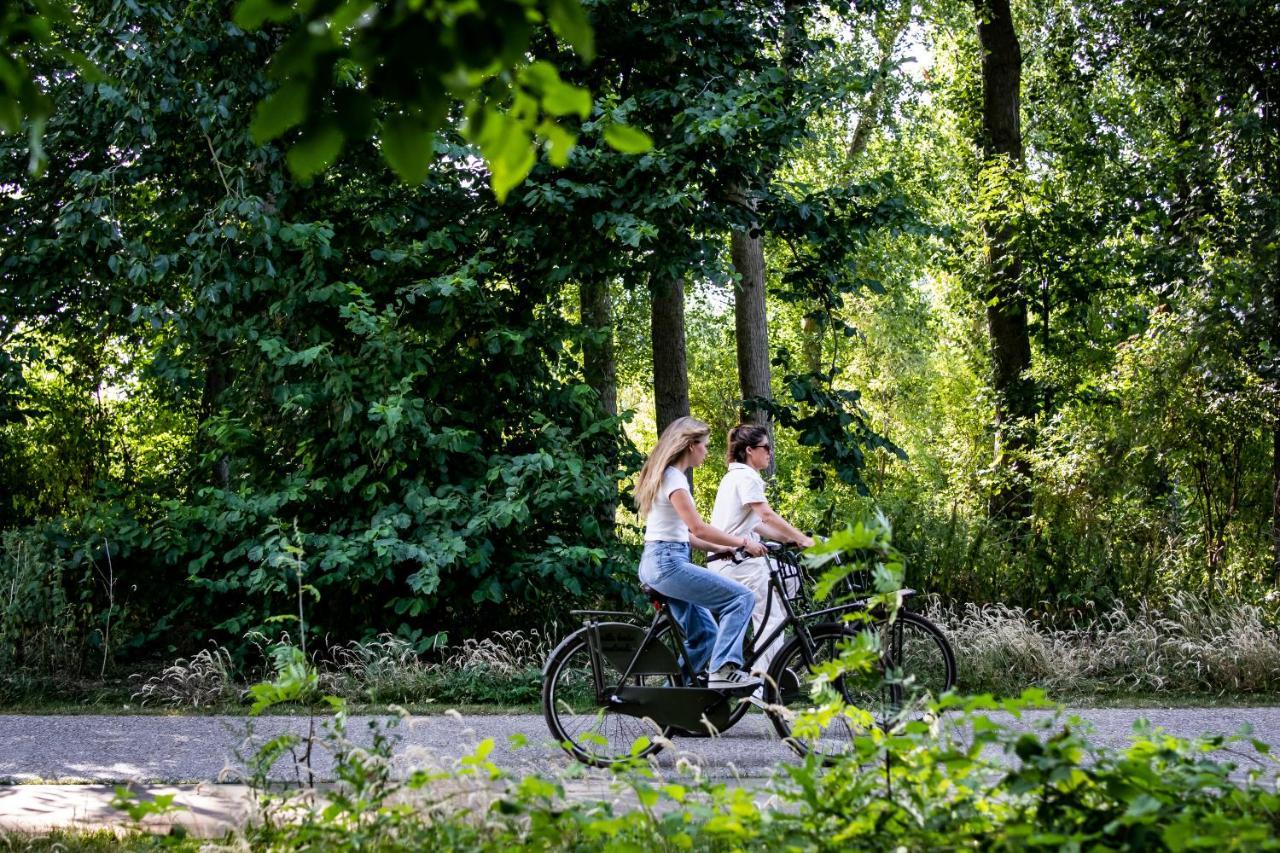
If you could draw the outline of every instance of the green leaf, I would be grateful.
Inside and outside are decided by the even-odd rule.
[[[590,114],[592,100],[589,90],[563,81],[554,65],[545,61],[536,61],[520,72],[520,82],[526,88],[538,94],[542,109],[549,114],[558,116],[575,114],[584,119]]]
[[[528,174],[535,162],[535,156],[530,134],[519,121],[495,110],[486,110],[479,124],[480,128],[478,142],[491,171],[491,186],[499,202],[503,202],[511,189],[520,184]]]
[[[0,95],[0,131],[7,133],[16,133],[20,126],[22,114],[18,102],[11,97]]]
[[[567,165],[569,157],[577,141],[577,136],[549,120],[545,120],[537,127],[537,132],[546,142],[547,158],[554,166],[561,167]]]
[[[590,115],[592,100],[591,94],[587,89],[569,84],[562,83],[542,95],[541,103],[543,110],[552,115],[559,116],[575,114],[584,119]]]
[[[307,114],[308,85],[299,81],[290,81],[259,103],[250,127],[251,136],[256,143],[261,144],[276,138],[289,129],[303,122]]]
[[[365,12],[373,5],[372,0],[348,0],[333,12],[330,18],[330,24],[333,31],[341,32],[354,26]]]
[[[422,124],[406,117],[395,117],[383,123],[380,150],[385,160],[405,183],[413,185],[420,184],[427,175],[434,156],[434,134]]]
[[[578,0],[548,0],[547,14],[553,31],[557,36],[570,45],[583,60],[590,62],[595,56],[594,35],[586,14]]]
[[[645,132],[624,124],[613,124],[605,127],[604,132],[605,141],[614,149],[622,153],[635,154],[641,154],[650,151],[653,146],[652,138]]]
[[[286,159],[290,169],[297,179],[306,180],[322,171],[334,162],[341,150],[345,140],[340,130],[334,124],[324,124],[308,128],[300,140],[289,149]]]
[[[292,4],[276,2],[276,0],[242,0],[234,12],[233,19],[236,25],[246,30],[255,30],[268,20],[278,22],[287,20],[293,13]]]

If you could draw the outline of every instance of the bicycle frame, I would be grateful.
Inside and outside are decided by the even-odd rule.
[[[602,622],[594,617],[605,616],[635,618],[634,614],[605,611],[575,611],[575,615],[587,616],[584,625],[597,703],[618,713],[651,719],[664,726],[672,726],[686,732],[700,732],[707,729],[722,730],[730,724],[730,708],[725,693],[697,685],[697,674],[692,671],[680,627],[665,606],[661,606],[646,630],[632,622]],[[633,676],[653,675],[670,680],[679,679],[681,683],[652,685],[627,683]],[[622,672],[616,683],[604,676],[603,664],[606,659]],[[668,625],[677,647],[675,651],[655,638]],[[607,626],[613,628],[614,648],[608,648],[605,644]]]
[[[812,664],[813,641],[807,630],[807,623],[821,621],[825,618],[863,610],[866,600],[847,602],[821,609],[798,614],[787,595],[779,578],[778,562],[774,555],[766,553],[764,558],[769,569],[768,595],[761,625],[768,625],[775,601],[779,602],[786,617],[766,638],[753,638],[751,653],[745,661],[747,669],[777,640],[784,635],[789,626],[795,626],[798,634],[803,634],[806,662]],[[901,630],[897,628],[894,632],[894,654],[901,650]],[[914,594],[914,590],[904,589],[904,597]]]
[[[691,671],[681,632],[675,620],[663,606],[653,617],[643,637],[626,664],[618,681],[623,684],[637,672],[653,644],[654,639],[664,623],[672,626],[678,650],[676,661],[680,675],[686,684],[694,683],[697,675]],[[594,681],[598,702],[607,702],[610,698],[607,694],[618,686],[605,684],[601,661],[608,656],[600,637],[601,621],[593,617],[603,616],[622,617],[638,631],[645,630],[634,624],[636,613],[613,611],[571,611],[572,615],[587,617],[582,625],[586,628]]]

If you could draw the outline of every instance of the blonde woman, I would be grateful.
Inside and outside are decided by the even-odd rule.
[[[727,470],[718,489],[712,515],[712,525],[731,535],[758,541],[760,534],[807,548],[813,546],[813,539],[786,521],[771,508],[765,497],[765,484],[759,472],[768,467],[772,457],[771,439],[768,428],[758,424],[740,424],[729,432],[726,453]],[[786,617],[780,602],[767,603],[769,572],[766,560],[753,557],[737,562],[728,559],[711,561],[709,568],[743,584],[753,591],[755,602],[752,617],[756,638],[768,636]],[[781,634],[755,661],[755,672],[767,672],[773,657],[781,647],[782,639]],[[768,623],[764,624],[766,608],[769,613]]]
[[[765,554],[765,548],[757,541],[744,536],[729,535],[704,522],[697,513],[684,469],[697,467],[706,459],[709,427],[692,417],[681,417],[667,427],[639,473],[635,498],[638,511],[646,520],[645,546],[639,569],[640,581],[667,597],[672,614],[684,628],[689,662],[694,673],[708,667],[708,687],[736,694],[747,694],[758,688],[760,681],[742,672],[742,643],[755,602],[755,594],[743,584],[690,562],[691,537],[699,547],[742,548],[754,556]],[[718,624],[711,612],[719,613]]]

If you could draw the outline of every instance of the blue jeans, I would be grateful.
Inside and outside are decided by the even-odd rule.
[[[671,612],[683,629],[691,668],[696,673],[705,670],[714,672],[727,663],[743,664],[742,645],[755,603],[755,594],[741,583],[691,563],[688,542],[646,542],[639,569],[640,580],[668,598]],[[718,625],[711,612],[719,613]]]

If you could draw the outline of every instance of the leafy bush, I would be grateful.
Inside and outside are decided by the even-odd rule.
[[[77,597],[68,596],[65,564],[41,542],[11,530],[0,537],[0,667],[8,674],[20,669],[38,673],[78,673],[88,638],[88,613]]]
[[[670,778],[641,758],[616,770],[616,785],[635,797],[636,808],[568,801],[561,780],[540,776],[512,779],[489,760],[493,741],[485,741],[453,771],[420,770],[399,781],[391,775],[393,738],[377,730],[371,748],[356,747],[346,736],[342,706],[318,741],[308,740],[305,755],[317,744],[334,755],[339,783],[320,810],[305,807],[295,794],[262,792],[267,814],[287,817],[267,820],[253,833],[252,844],[285,849],[303,846],[394,849],[427,847],[573,850],[603,846],[618,849],[1083,849],[1280,848],[1280,793],[1260,784],[1264,768],[1256,766],[1237,786],[1232,763],[1214,760],[1211,753],[1247,742],[1245,734],[1186,742],[1138,724],[1132,746],[1118,751],[1093,744],[1086,724],[1058,713],[1036,720],[1029,730],[991,716],[997,709],[1018,719],[1024,709],[1046,707],[1041,691],[1028,691],[1015,701],[950,695],[927,700],[923,718],[912,709],[854,736],[854,751],[829,768],[811,754],[801,765],[782,765],[770,788],[778,804],[761,806],[748,790],[708,781],[680,769]],[[878,603],[893,607],[902,571],[890,544],[888,527],[881,520],[847,527],[814,552],[814,564],[826,563],[837,553],[872,547],[883,557],[874,564]],[[815,681],[814,708],[802,715],[796,726],[817,725],[832,714],[866,717],[862,710],[846,707],[824,679]],[[306,671],[278,665],[276,681],[261,691],[282,697],[306,695],[315,679]],[[832,679],[879,660],[879,650],[855,643],[823,670]],[[301,745],[301,737],[268,746],[258,769],[262,779],[274,758]],[[831,589],[856,561],[829,568],[820,585]],[[1276,766],[1265,743],[1251,741],[1257,753]],[[633,754],[643,752],[648,738],[639,738]]]
[[[932,706],[947,722],[911,722],[859,736],[856,753],[832,768],[813,761],[783,765],[763,792],[702,778],[688,762],[667,773],[640,759],[614,772],[612,796],[595,802],[569,796],[564,775],[510,776],[491,761],[492,741],[485,741],[451,768],[423,767],[398,778],[394,773],[395,718],[365,746],[349,738],[341,710],[312,740],[295,736],[265,748],[261,772],[292,751],[332,753],[337,784],[319,790],[305,784],[290,790],[264,784],[257,790],[264,822],[228,842],[263,849],[515,849],[882,850],[886,849],[1107,850],[1274,849],[1280,845],[1280,796],[1261,779],[1277,767],[1266,746],[1241,735],[1184,741],[1137,724],[1131,745],[1117,750],[1092,743],[1087,725],[1059,713],[1039,719],[1029,728],[1008,722],[1008,713],[1045,705],[1037,693],[1029,693],[1014,701],[950,697]],[[1216,756],[1252,747],[1262,762],[1241,777],[1237,764]]]

